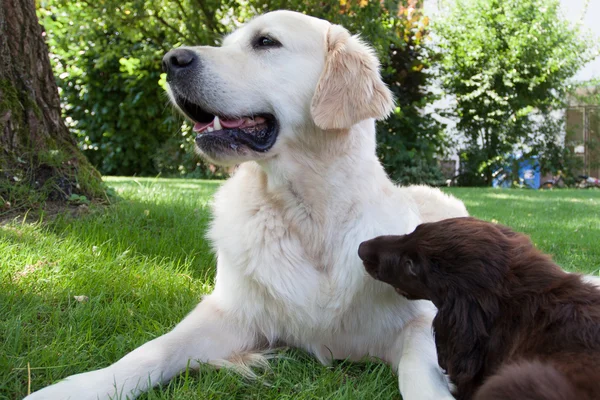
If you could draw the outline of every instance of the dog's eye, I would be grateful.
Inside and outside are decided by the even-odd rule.
[[[266,36],[261,36],[257,38],[255,42],[254,47],[259,48],[267,48],[278,47],[282,45],[277,41],[273,39]]]

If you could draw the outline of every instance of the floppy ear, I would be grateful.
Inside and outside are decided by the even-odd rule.
[[[349,128],[360,121],[369,118],[384,119],[392,110],[394,105],[391,92],[383,82],[379,72],[379,62],[372,49],[367,46],[356,36],[351,36],[347,30],[338,25],[331,25],[327,34],[327,54],[324,69],[320,77],[311,105],[311,113],[316,125],[323,129],[340,129]]]
[[[482,309],[478,302],[467,298],[462,294],[449,292],[433,321],[433,326],[439,365],[448,371],[459,393],[473,393],[485,365],[485,361],[489,353],[490,343],[490,332],[499,312],[497,305],[497,298],[493,295],[488,297],[489,305]],[[492,350],[498,352],[497,348]]]

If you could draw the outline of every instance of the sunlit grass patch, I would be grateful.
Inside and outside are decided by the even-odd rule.
[[[20,220],[0,226],[0,398],[17,399],[27,394],[27,364],[31,366],[32,390],[38,389],[69,375],[106,366],[143,343],[172,329],[213,286],[215,258],[205,238],[210,218],[208,205],[220,182],[210,181],[130,178],[105,178],[120,198],[115,204],[105,209],[93,209],[86,215],[57,217],[42,223],[24,223]],[[364,399],[399,399],[396,379],[389,367],[372,362],[358,363],[339,362],[330,367],[323,366],[301,351],[290,350],[271,362],[272,371],[260,373],[257,381],[247,381],[232,373],[206,366],[199,371],[183,374],[164,387],[150,392],[142,399]],[[540,248],[552,254],[563,267],[573,271],[597,272],[600,265],[600,191],[560,190],[550,192],[454,188],[448,191],[463,199],[474,216],[503,223],[528,234]]]
[[[464,201],[472,215],[484,219],[497,221],[529,235],[538,248],[552,255],[557,263],[567,270],[598,274],[600,267],[600,190],[564,189],[549,191],[519,190],[508,190],[481,188],[453,188],[445,190],[455,195]]]

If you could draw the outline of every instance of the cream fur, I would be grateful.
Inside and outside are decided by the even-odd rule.
[[[463,203],[434,189],[423,187],[398,188],[389,180],[375,154],[375,118],[382,118],[392,109],[391,95],[379,77],[377,61],[371,49],[340,27],[301,14],[281,11],[258,17],[225,39],[222,47],[193,47],[202,60],[203,69],[191,84],[200,103],[214,110],[242,116],[254,112],[272,112],[281,126],[276,145],[266,154],[241,153],[220,158],[222,164],[243,162],[235,174],[217,191],[213,205],[214,219],[208,234],[218,258],[214,290],[172,331],[143,345],[106,368],[76,375],[26,397],[30,400],[133,398],[154,385],[166,382],[190,365],[207,362],[218,365],[257,360],[256,353],[281,343],[307,350],[325,364],[334,359],[358,360],[372,356],[390,364],[398,373],[400,391],[405,400],[451,399],[447,384],[439,368],[431,331],[431,320],[436,311],[430,302],[405,300],[390,287],[367,276],[356,252],[360,242],[377,235],[410,233],[420,222],[467,215]],[[248,44],[252,37],[266,32],[281,42],[283,47],[258,53]]]

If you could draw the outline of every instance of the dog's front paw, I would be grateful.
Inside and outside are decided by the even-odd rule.
[[[116,391],[112,374],[106,369],[103,369],[71,376],[50,386],[37,391],[24,398],[24,400],[100,400],[119,399],[120,397],[116,395]]]

